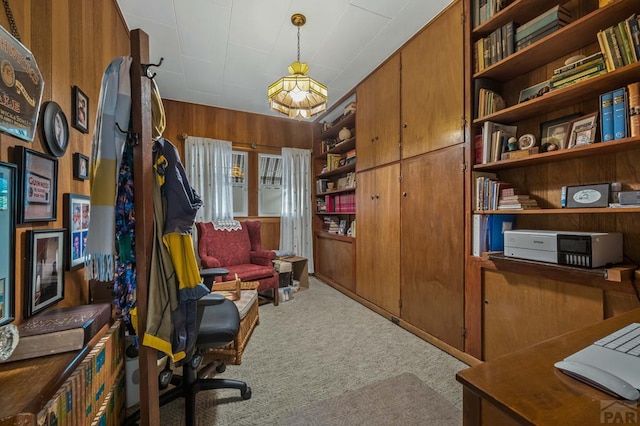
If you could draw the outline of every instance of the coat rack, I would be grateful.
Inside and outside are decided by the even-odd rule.
[[[148,67],[149,61],[149,39],[147,34],[139,29],[130,32],[130,51],[133,59],[131,69],[131,83],[132,117],[131,131],[137,134],[140,141],[133,149],[134,161],[134,174],[136,253],[137,285],[136,294],[137,298],[139,341],[143,340],[143,334],[146,329],[151,258],[153,243],[153,174],[152,165],[151,94],[150,79]],[[140,344],[139,351],[140,391],[140,424],[149,426],[160,425],[159,406],[159,394],[156,368],[157,350]]]

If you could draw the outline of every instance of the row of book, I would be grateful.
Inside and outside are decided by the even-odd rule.
[[[479,91],[479,95],[478,112],[477,110],[478,117],[482,117],[504,109],[506,107],[506,103],[502,96],[494,91],[489,89],[481,88]]]
[[[126,382],[124,364],[124,331],[119,320],[107,332],[92,349],[62,386],[37,415],[37,424],[67,426],[122,425],[126,412]]]
[[[481,147],[475,147],[476,150],[481,151],[481,165],[500,160],[502,153],[508,151],[508,143],[509,139],[516,136],[518,126],[502,124],[490,121],[485,121],[482,130]]]
[[[355,172],[350,172],[343,176],[339,177],[336,182],[330,179],[322,178],[316,180],[316,194],[321,194],[332,191],[336,190],[351,189],[356,187],[356,176]]]
[[[515,210],[539,209],[538,202],[527,194],[522,193],[510,183],[499,179],[492,173],[482,173],[476,175],[475,180],[474,203],[474,210],[478,211]]]
[[[514,1],[512,0],[473,0],[473,26],[474,28],[478,26],[491,19],[494,15],[502,10]]]
[[[635,82],[621,88],[600,95],[600,115],[602,138],[603,142],[631,137],[640,136],[640,82]]]
[[[474,55],[474,72],[479,72],[502,60],[512,54],[547,36],[568,24],[572,20],[570,11],[562,6],[558,5],[520,26],[512,21],[495,30],[486,37],[481,37],[475,42]]]
[[[483,252],[494,251],[504,251],[504,232],[508,230],[515,229],[516,223],[516,216],[511,214],[490,214],[486,215],[480,214],[474,214],[472,218],[472,256],[481,256]]]
[[[640,31],[637,14],[633,15],[621,22],[598,32],[597,37],[601,50],[605,57],[606,66],[608,71],[612,71],[623,66],[636,62],[640,59]]]
[[[355,193],[342,193],[344,194],[329,195],[325,195],[324,206],[324,212],[329,213],[350,213],[355,212],[356,202]]]

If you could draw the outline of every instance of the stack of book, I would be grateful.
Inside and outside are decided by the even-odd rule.
[[[338,218],[334,216],[328,216],[324,218],[324,222],[323,231],[331,233],[337,234],[340,228],[339,225],[339,218]]]
[[[561,5],[556,6],[517,28],[515,32],[515,50],[518,51],[530,45],[554,32],[568,24],[572,20],[570,11]]]
[[[601,50],[604,55],[606,64],[608,71],[612,71],[616,69],[635,62],[640,59],[640,32],[637,15],[635,14],[625,20],[598,32],[597,37]]]
[[[604,93],[600,95],[600,109],[602,140],[604,142],[612,140],[622,139],[632,136],[640,136],[640,82],[636,82],[613,91]]]
[[[356,160],[356,149],[354,148],[346,153],[344,158],[345,160],[344,164],[346,165],[354,163]]]
[[[607,72],[604,56],[601,51],[577,61],[556,69],[553,71],[553,75],[550,81],[550,90],[553,90],[565,87],[590,78]]]
[[[519,194],[515,188],[508,188],[501,191],[498,202],[498,206],[497,210],[517,210],[540,209],[536,200],[531,198],[528,194]]]

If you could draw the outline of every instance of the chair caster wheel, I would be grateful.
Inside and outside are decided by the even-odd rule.
[[[251,398],[252,394],[251,388],[248,386],[247,386],[244,392],[241,392],[241,396],[243,400],[247,400]]]
[[[158,378],[159,382],[159,389],[162,390],[166,389],[170,383],[172,378],[173,374],[172,370],[168,369],[170,370],[164,370],[160,373]]]
[[[224,373],[226,370],[226,366],[225,364],[221,364],[217,366],[216,367],[215,369],[217,373]]]

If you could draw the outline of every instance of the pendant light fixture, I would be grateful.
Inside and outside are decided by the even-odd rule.
[[[297,119],[309,118],[318,113],[325,111],[328,97],[328,92],[327,87],[307,75],[309,68],[307,63],[300,62],[300,28],[306,23],[306,17],[301,14],[295,14],[291,16],[291,23],[297,27],[298,48],[297,53],[297,61],[293,62],[288,68],[290,75],[281,78],[268,87],[268,96],[269,104],[271,108],[292,118],[299,118]]]

